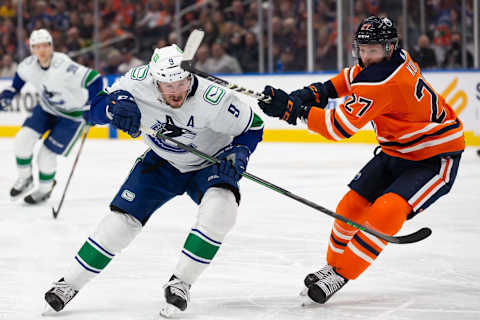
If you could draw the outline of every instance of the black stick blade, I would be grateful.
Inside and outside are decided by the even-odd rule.
[[[432,234],[432,230],[429,228],[425,227],[411,234],[403,236],[393,237],[397,239],[396,243],[403,244],[413,243],[421,241],[428,237]]]
[[[58,211],[54,211],[56,210],[52,207],[52,214],[54,219],[56,219],[58,215]]]

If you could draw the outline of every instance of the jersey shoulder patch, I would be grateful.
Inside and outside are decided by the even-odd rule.
[[[148,74],[149,66],[148,64],[144,65],[143,65],[135,67],[130,70],[128,74],[130,79],[138,81],[141,81],[146,79]]]
[[[212,84],[207,87],[203,94],[203,100],[210,104],[214,105],[218,105],[226,94],[226,89],[213,84]]]

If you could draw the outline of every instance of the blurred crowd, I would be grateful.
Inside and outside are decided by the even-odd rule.
[[[181,19],[182,32],[175,32],[175,0],[99,0],[98,37],[103,46],[99,49],[98,70],[105,74],[125,73],[131,67],[148,62],[154,48],[176,43],[181,47],[190,29],[201,28],[207,33],[196,57],[196,67],[209,73],[246,73],[259,71],[259,39],[267,44],[267,2],[263,1],[264,33],[259,35],[257,0],[181,0],[181,8],[185,13]],[[19,44],[17,30],[17,0],[2,0],[0,4],[0,77],[11,77],[15,72],[17,63],[29,54],[28,37],[32,30],[45,27],[53,34],[55,50],[66,53],[82,64],[94,67],[94,51],[90,50],[93,43],[95,26],[94,1],[62,0],[23,0],[21,13],[25,41]],[[420,33],[420,1],[408,1],[407,29],[409,51],[422,68],[462,68],[462,39],[460,16],[460,0],[425,0],[426,28],[425,33]],[[274,0],[272,24],[274,72],[305,71],[307,56],[307,18],[306,1]],[[337,70],[337,25],[336,12],[337,0],[314,0],[315,70]],[[353,8],[347,8],[346,12],[352,12],[352,16],[346,15],[343,22],[345,26],[356,26],[362,19],[371,15],[387,15],[395,21],[400,34],[400,45],[404,40],[402,36],[403,24],[401,1],[387,0],[352,0]],[[473,67],[473,0],[467,0],[466,25],[467,67]],[[356,30],[344,26],[343,44],[346,58],[351,48],[351,34]],[[265,50],[265,70],[267,70],[267,50]]]

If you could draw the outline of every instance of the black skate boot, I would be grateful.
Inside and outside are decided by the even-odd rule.
[[[306,293],[310,299],[317,303],[322,304],[326,303],[329,299],[347,283],[349,279],[346,279],[340,275],[333,268],[332,270],[334,272],[329,273],[318,281],[309,287]]]
[[[305,286],[308,288],[310,287],[320,280],[334,273],[335,273],[334,269],[328,264],[321,269],[313,273],[308,274],[305,278],[304,281]]]
[[[13,201],[17,199],[21,196],[29,191],[33,188],[33,177],[31,174],[29,177],[25,178],[18,178],[13,186],[10,191],[10,195]]]
[[[34,205],[45,201],[49,199],[54,188],[56,184],[56,180],[54,180],[52,185],[50,189],[46,192],[41,191],[37,190],[32,193],[24,198],[24,200],[26,203]]]
[[[187,304],[190,299],[189,288],[190,290],[191,285],[187,283],[172,275],[168,283],[164,285],[165,300],[165,304],[160,311],[160,315],[167,318],[177,311],[183,311],[187,308]]]
[[[71,301],[78,292],[78,290],[76,290],[69,284],[64,281],[64,278],[62,278],[57,282],[55,282],[53,287],[49,291],[45,293],[45,299],[49,306],[54,310],[58,312],[62,310],[69,301]]]

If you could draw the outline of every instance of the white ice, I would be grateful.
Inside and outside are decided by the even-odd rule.
[[[399,234],[406,234],[425,226],[433,228],[433,235],[420,243],[405,245],[389,245],[374,264],[359,279],[350,282],[325,305],[301,307],[298,297],[305,274],[323,267],[332,218],[262,186],[247,180],[241,182],[243,196],[237,223],[211,265],[192,288],[189,309],[176,318],[191,319],[349,319],[390,319],[394,320],[413,319],[480,319],[480,160],[474,148],[468,148],[464,154],[456,182],[452,191],[403,227]],[[8,192],[16,176],[12,139],[0,139],[0,313],[0,319],[43,319],[44,294],[54,280],[58,280],[98,221],[108,212],[108,205],[127,175],[136,158],[147,148],[139,141],[87,140],[58,220],[52,220],[51,207],[57,206],[78,146],[71,157],[59,161],[58,184],[51,199],[44,205],[33,207],[9,200]],[[171,201],[155,213],[140,236],[123,252],[116,257],[103,273],[87,285],[63,312],[53,315],[52,319],[86,320],[157,319],[163,293],[162,286],[171,275],[184,240],[196,216],[196,206],[186,195]],[[347,189],[346,184],[372,155],[374,145],[316,144],[285,144],[263,143],[251,158],[248,171],[332,210]]]

